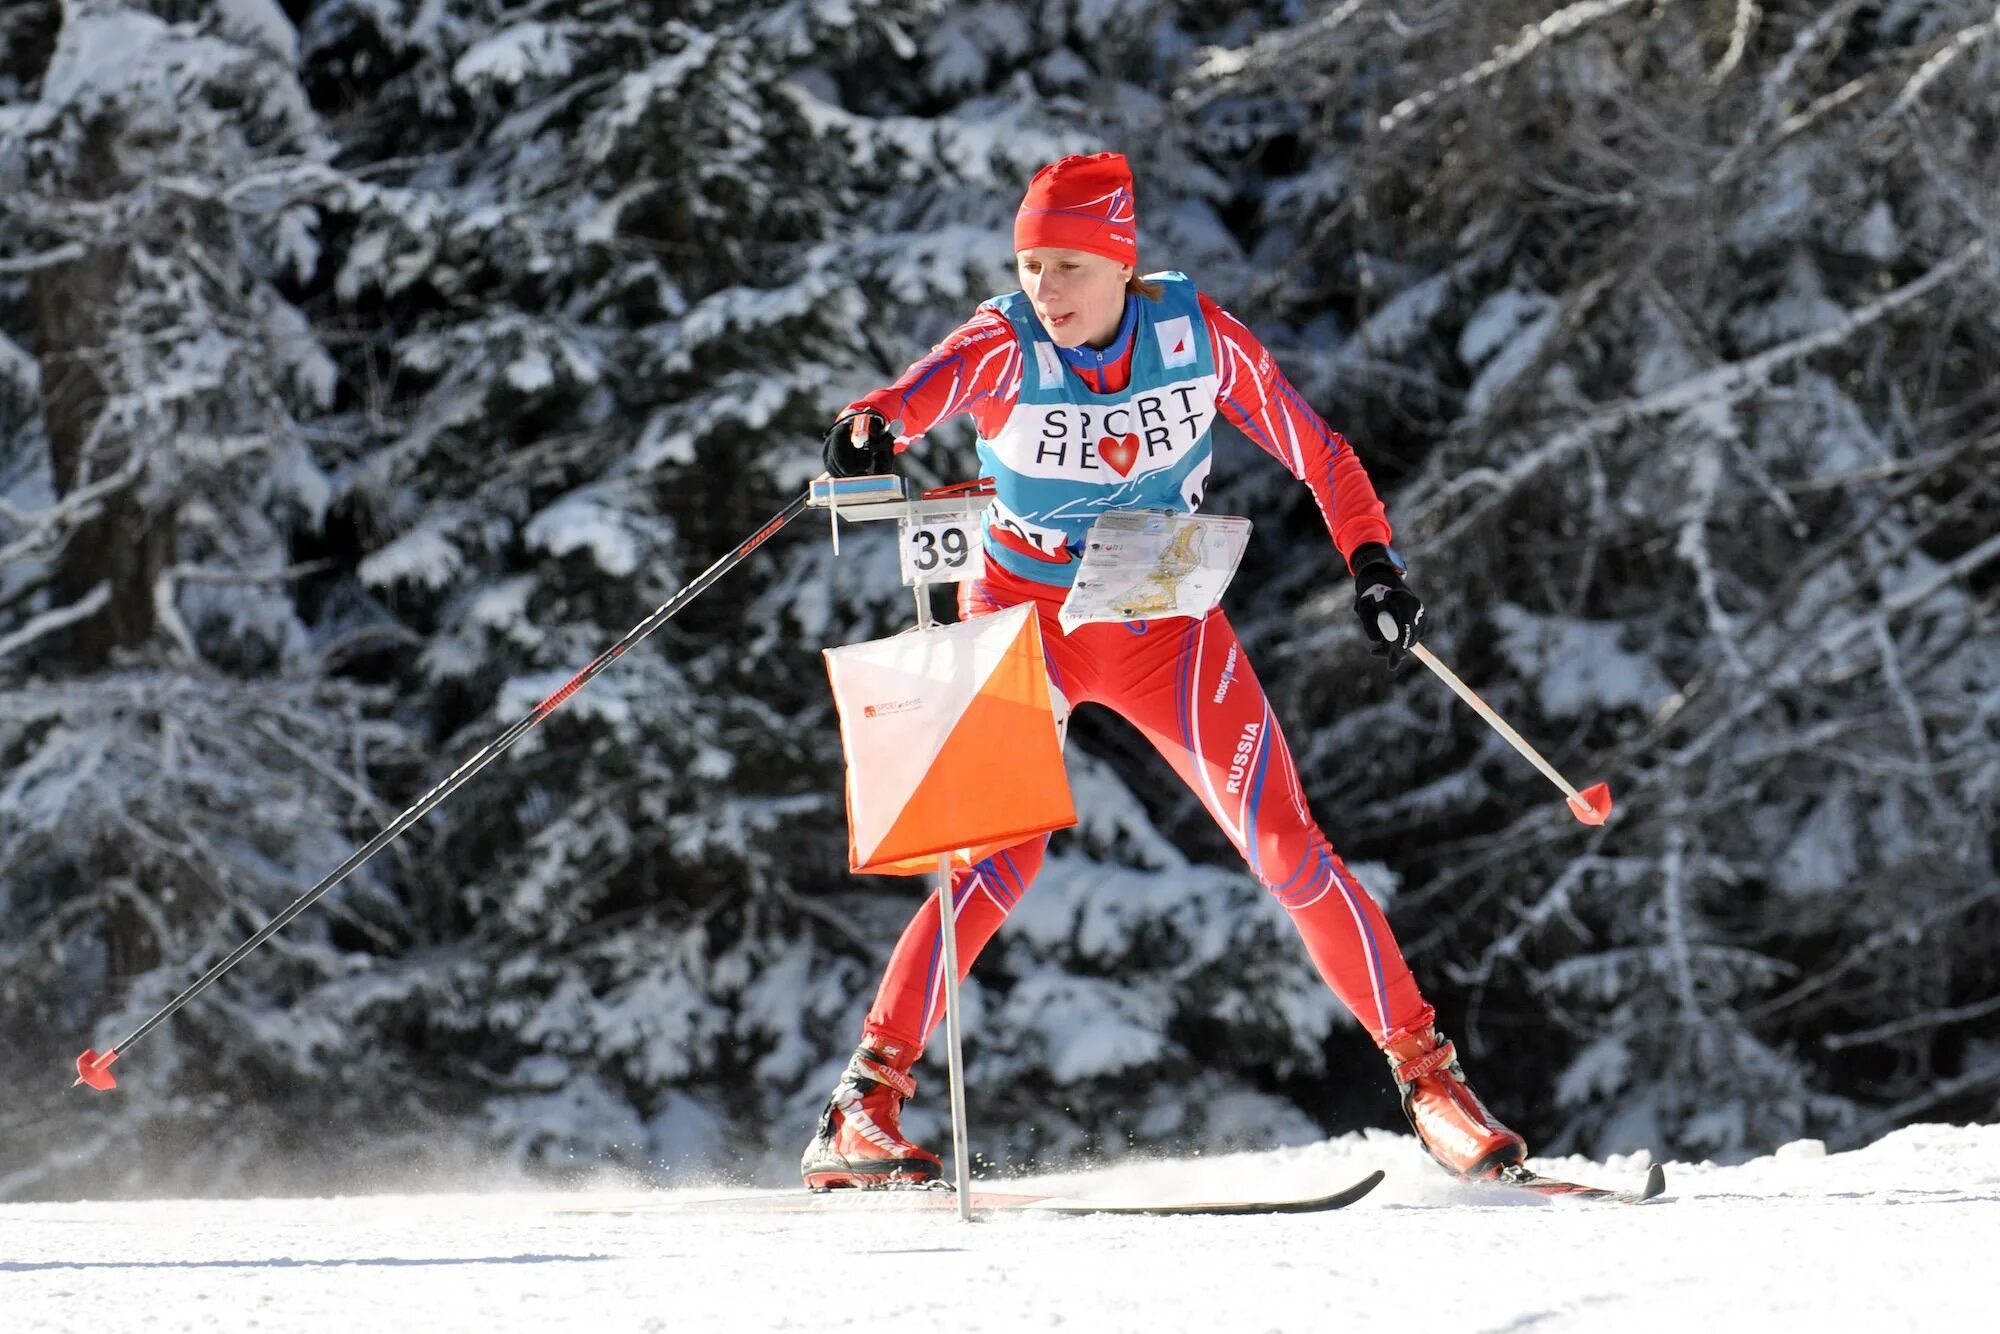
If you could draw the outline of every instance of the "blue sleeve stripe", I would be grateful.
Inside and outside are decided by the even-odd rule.
[[[1256,425],[1256,416],[1246,410],[1238,400],[1231,396],[1224,399],[1235,411],[1238,417],[1237,424],[1259,447],[1282,463],[1288,462],[1285,455],[1276,447],[1275,443]]]
[[[902,392],[900,400],[906,407],[910,397],[931,378],[948,365],[956,363],[963,364],[963,351],[943,355],[937,355],[928,368]]]
[[[1328,424],[1320,414],[1303,398],[1289,381],[1281,379],[1279,386],[1280,392],[1299,408],[1318,436],[1332,454],[1336,456],[1344,449],[1348,448],[1348,442]]]

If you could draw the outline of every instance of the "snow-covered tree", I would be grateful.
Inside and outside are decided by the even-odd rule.
[[[406,744],[380,690],[329,673],[344,649],[339,630],[301,607],[298,589],[315,571],[293,548],[322,523],[333,485],[315,461],[308,419],[332,401],[335,366],[283,286],[299,237],[278,199],[329,150],[294,71],[289,26],[270,4],[153,7],[77,0],[16,13],[13,31],[37,39],[9,73],[20,93],[0,119],[6,330],[0,622],[0,840],[8,931],[4,988],[15,1026],[7,1077],[38,1085],[77,1035],[113,1041],[180,987],[192,956],[216,955],[334,862],[378,808],[373,775]],[[157,1075],[116,1107],[71,1108],[72,1135],[53,1149],[81,1183],[177,1177],[127,1151],[130,1136],[247,1157],[299,1142],[295,1083],[361,1073],[334,1014],[280,1016],[287,999],[366,967],[366,953],[398,932],[402,911],[368,876],[326,914],[201,1000],[149,1053]],[[263,1093],[235,1107],[215,1089]],[[44,1164],[28,1163],[16,1179],[33,1183]]]
[[[1807,1132],[1865,1137],[1912,1113],[1990,1109],[2000,1064],[1968,1031],[1994,981],[1993,567],[1992,400],[1979,370],[1995,353],[1993,102],[2000,32],[1986,3],[1647,5],[1591,0],[1567,5],[1445,5],[1414,26],[1352,4],[1207,58],[1205,107],[1223,130],[1286,87],[1305,90],[1313,133],[1294,170],[1259,180],[1276,301],[1337,318],[1309,384],[1347,405],[1358,438],[1411,472],[1396,504],[1408,553],[1438,602],[1434,642],[1577,775],[1610,779],[1625,812],[1594,836],[1551,822],[1546,790],[1439,692],[1404,685],[1385,706],[1333,725],[1328,741],[1366,725],[1383,762],[1360,814],[1377,835],[1450,831],[1410,859],[1405,925],[1420,970],[1448,965],[1464,982],[1479,1065],[1517,1074],[1499,1102],[1578,1146],[1732,1153]]]
[[[2000,1056],[1979,1034],[1996,984],[1992,451],[1995,23],[1986,3],[1339,3],[619,3],[593,0],[27,0],[0,26],[0,990],[31,1034],[0,1065],[24,1089],[87,1043],[112,1041],[799,492],[833,412],[899,370],[1010,278],[1009,223],[1025,177],[1059,153],[1121,147],[1138,168],[1144,266],[1183,268],[1253,325],[1376,476],[1435,621],[1432,644],[1577,778],[1611,780],[1621,812],[1588,833],[1432,680],[1380,675],[1351,628],[1346,577],[1305,490],[1226,431],[1209,507],[1258,522],[1230,607],[1280,711],[1322,823],[1388,910],[1483,1090],[1540,1145],[1735,1153],[1805,1132],[1863,1138],[1911,1116],[1990,1113]],[[839,557],[803,522],[687,609],[122,1064],[123,1091],[62,1115],[81,1131],[0,1145],[0,1190],[219,1189],[490,1155],[538,1168],[699,1164],[783,1180],[919,889],[845,875],[838,741],[818,650],[909,624],[885,533],[850,530]],[[981,1151],[1009,1166],[1119,1149],[1269,1142],[1396,1116],[1384,1073],[1224,839],[1129,729],[1084,709],[1070,735],[1082,813],[967,988]],[[923,482],[967,476],[970,434],[950,426],[904,463]],[[911,1128],[939,1136],[943,1098],[927,1096]]]

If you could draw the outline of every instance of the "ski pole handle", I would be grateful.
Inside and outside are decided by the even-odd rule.
[[[1409,651],[1432,672],[1521,755],[1531,763],[1564,794],[1568,808],[1580,822],[1593,826],[1602,825],[1612,809],[1612,799],[1607,784],[1600,783],[1579,792],[1529,743],[1421,643],[1411,644]],[[1386,611],[1377,616],[1377,629],[1392,642],[1400,636],[1400,627]]]

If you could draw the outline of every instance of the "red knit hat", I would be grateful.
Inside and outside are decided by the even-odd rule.
[[[1088,156],[1070,155],[1040,169],[1032,179],[1014,222],[1015,252],[1036,247],[1073,249],[1103,256],[1120,263],[1137,265],[1136,220],[1132,174],[1123,154],[1106,152]]]

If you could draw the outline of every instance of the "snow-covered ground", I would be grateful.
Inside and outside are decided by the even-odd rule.
[[[1125,1165],[1088,1175],[1041,1179],[1066,1193],[1130,1199],[1160,1194],[1315,1193],[1382,1166],[1390,1177],[1368,1200],[1338,1214],[1241,1218],[1004,1217],[963,1226],[952,1214],[898,1210],[777,1215],[661,1206],[689,1193],[424,1195],[210,1202],[89,1203],[0,1206],[0,1330],[644,1330],[961,1331],[1334,1331],[1351,1329],[1485,1331],[1958,1330],[1993,1329],[2000,1288],[1991,1253],[2000,1232],[2000,1126],[1908,1128],[1860,1152],[1828,1156],[1808,1142],[1738,1167],[1669,1165],[1669,1195],[1641,1208],[1519,1198],[1450,1183],[1403,1138],[1373,1134],[1268,1154]],[[1543,1170],[1617,1184],[1637,1183],[1644,1161],[1536,1160]],[[650,1208],[625,1214],[564,1211],[644,1199]]]

